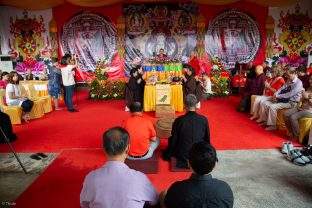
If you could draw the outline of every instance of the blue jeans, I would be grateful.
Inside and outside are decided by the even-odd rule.
[[[65,90],[65,102],[68,110],[72,110],[73,109],[73,105],[72,100],[74,93],[74,86],[76,85],[72,85],[68,86],[64,86]]]
[[[135,158],[128,156],[127,155],[127,159],[132,160],[143,160],[151,158],[155,150],[156,150],[160,143],[160,139],[157,137],[156,136],[156,141],[150,141],[150,146],[147,154],[143,157],[139,158]]]

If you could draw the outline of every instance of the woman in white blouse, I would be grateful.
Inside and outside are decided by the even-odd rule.
[[[28,116],[33,106],[33,101],[29,100],[27,95],[25,95],[21,93],[21,89],[19,83],[19,78],[17,72],[13,72],[15,71],[9,73],[9,82],[6,88],[6,102],[8,106],[21,106],[23,110],[23,115],[22,119],[26,122],[28,121]]]

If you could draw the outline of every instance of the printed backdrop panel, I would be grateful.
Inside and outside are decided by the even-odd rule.
[[[171,57],[182,59],[180,57],[187,55],[189,51],[194,49],[196,46],[196,28],[197,4],[193,3],[172,3],[168,4],[151,4],[129,5],[124,5],[124,13],[126,20],[126,66],[128,70],[132,67],[132,60],[136,60],[139,58],[142,60],[147,60],[157,55],[160,49],[164,49],[165,54]]]

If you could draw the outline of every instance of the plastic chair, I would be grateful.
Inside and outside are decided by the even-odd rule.
[[[52,111],[53,110],[52,105],[52,100],[50,96],[41,96],[41,97],[39,96],[37,91],[35,90],[34,85],[30,84],[27,85],[28,90],[28,94],[30,98],[30,99],[35,101],[38,100],[42,100],[43,102],[44,113],[48,113]]]
[[[0,89],[0,105],[3,110],[3,112],[9,115],[10,119],[12,124],[21,124],[22,108],[19,106],[7,106],[4,101],[5,91],[4,89]]]

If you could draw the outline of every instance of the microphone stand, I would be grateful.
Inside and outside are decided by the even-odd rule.
[[[5,140],[9,146],[12,152],[22,168],[25,174],[27,174],[27,172],[21,161],[13,148],[9,140],[5,134],[1,126],[0,127],[0,131],[1,131],[3,135]]]

